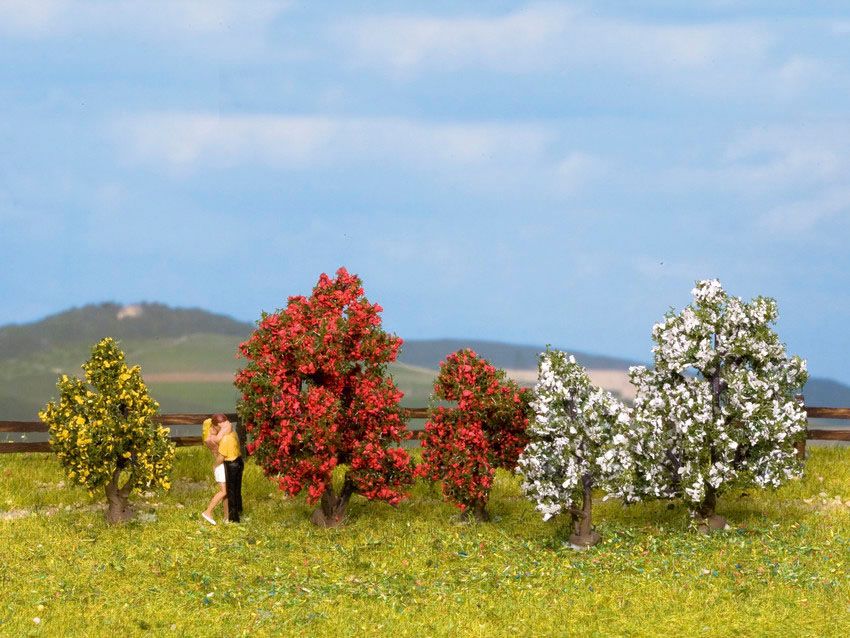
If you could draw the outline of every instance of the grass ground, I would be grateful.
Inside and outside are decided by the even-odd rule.
[[[435,487],[419,482],[409,500],[396,508],[354,497],[346,526],[332,530],[315,529],[307,520],[311,509],[302,498],[285,499],[251,462],[245,476],[246,519],[242,524],[209,526],[197,516],[212,492],[208,455],[200,448],[179,449],[170,493],[138,497],[140,520],[122,527],[106,528],[99,501],[78,488],[64,487],[62,472],[51,455],[0,455],[0,533],[4,541],[4,568],[0,573],[0,636],[131,635],[222,636],[332,635],[349,636],[848,636],[850,625],[850,449],[813,448],[805,479],[773,492],[731,492],[722,498],[719,506],[732,528],[705,539],[687,531],[688,518],[682,508],[655,503],[626,508],[609,501],[595,509],[604,544],[579,554],[564,547],[564,523],[543,523],[520,494],[517,478],[500,472],[491,498],[492,524],[460,524],[455,508],[442,502]]]

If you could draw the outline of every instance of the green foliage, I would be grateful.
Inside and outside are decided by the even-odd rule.
[[[52,454],[0,455],[0,532],[6,540],[4,569],[0,571],[0,636],[82,636],[220,636],[226,626],[228,635],[253,637],[303,635],[422,637],[427,636],[847,636],[850,630],[850,449],[812,448],[805,478],[773,491],[729,492],[718,505],[737,526],[704,539],[688,533],[686,509],[655,502],[625,508],[611,501],[595,505],[604,542],[591,550],[576,553],[563,546],[569,527],[545,524],[520,493],[518,477],[498,471],[489,502],[494,520],[488,525],[459,525],[455,507],[443,502],[435,487],[419,481],[408,500],[396,507],[353,497],[349,524],[341,530],[317,529],[306,520],[311,509],[302,498],[287,499],[271,486],[254,463],[247,464],[244,485],[246,519],[239,525],[207,526],[198,516],[214,490],[208,453],[200,447],[176,451],[174,487],[167,495],[144,497],[138,521],[119,528],[106,526],[96,504],[80,489],[61,485],[64,473]],[[91,511],[76,512],[82,503]]]
[[[159,406],[149,395],[138,366],[128,367],[123,353],[112,338],[105,338],[92,347],[90,358],[82,367],[85,372],[85,381],[62,374],[58,383],[60,398],[58,402],[50,402],[39,416],[49,428],[52,446],[69,479],[93,492],[113,481],[117,468],[130,474],[130,487],[138,489],[159,486],[168,490],[170,483],[169,477],[175,448],[168,438],[169,430],[153,421]]]

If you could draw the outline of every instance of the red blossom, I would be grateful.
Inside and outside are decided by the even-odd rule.
[[[402,395],[386,372],[386,364],[395,360],[402,340],[381,329],[380,306],[365,299],[360,279],[340,267],[333,279],[322,273],[310,297],[290,296],[286,309],[262,316],[254,333],[239,349],[248,364],[236,374],[236,386],[242,394],[238,412],[253,440],[248,447],[267,476],[275,478],[282,490],[294,495],[306,489],[308,502],[317,502],[330,484],[335,466],[345,464],[357,491],[368,498],[397,503],[403,498],[413,476],[412,462],[406,451],[398,447],[406,432],[399,405]]]
[[[496,468],[514,470],[518,458],[527,443],[526,431],[528,423],[530,391],[519,387],[504,374],[468,348],[450,355],[442,362],[434,387],[434,397],[438,399],[457,402],[457,407],[451,408],[439,407],[432,411],[432,416],[426,424],[423,444],[423,462],[417,469],[417,475],[441,482],[445,499],[454,502],[462,511],[477,503],[486,504]]]

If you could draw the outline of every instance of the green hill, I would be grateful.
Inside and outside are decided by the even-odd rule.
[[[183,309],[147,303],[124,306],[113,303],[102,303],[69,310],[30,324],[0,327],[0,420],[33,420],[47,401],[56,396],[56,381],[60,374],[80,374],[80,365],[87,359],[91,345],[104,336],[112,336],[119,340],[130,364],[139,364],[153,395],[160,403],[162,412],[198,412],[233,411],[238,395],[232,384],[232,376],[240,366],[237,351],[238,344],[248,336],[253,328],[251,324],[198,309]],[[389,369],[405,394],[404,404],[414,406],[426,405],[433,381],[433,372],[399,364]]]
[[[167,413],[233,411],[238,395],[232,384],[232,376],[242,363],[236,356],[238,345],[242,338],[216,334],[194,334],[168,339],[125,340],[120,342],[129,363],[141,365],[143,375],[154,397],[161,405],[161,411]],[[51,398],[56,397],[56,381],[60,374],[81,374],[80,365],[88,357],[90,344],[80,344],[42,351],[27,359],[9,359],[0,361],[0,420],[35,420],[38,412]],[[403,403],[410,406],[426,405],[433,381],[434,372],[400,364],[392,364],[389,369],[405,396]]]
[[[536,370],[538,354],[544,350],[546,346],[513,344],[493,341],[470,339],[428,339],[426,340],[406,340],[399,355],[399,361],[414,366],[433,369],[437,369],[441,361],[449,354],[463,348],[471,348],[494,365],[503,369]],[[571,350],[578,362],[589,369],[627,369],[631,366],[644,363],[626,359],[597,355]]]
[[[78,374],[92,344],[104,336],[113,336],[119,340],[130,364],[139,364],[153,395],[160,403],[163,412],[193,412],[232,411],[238,395],[232,385],[232,375],[240,366],[236,346],[250,334],[253,325],[197,309],[177,309],[158,304],[140,304],[129,306],[105,303],[70,310],[30,324],[0,327],[0,420],[33,420],[47,401],[56,396],[56,383],[59,373]],[[405,395],[403,403],[408,406],[427,405],[437,366],[446,355],[462,347],[471,347],[499,367],[520,370],[535,370],[537,355],[544,347],[475,340],[442,339],[438,340],[405,340],[398,363],[390,366],[390,372]],[[831,380],[813,378],[804,390],[809,405],[850,406],[850,387]],[[576,352],[577,357],[587,368],[624,370],[637,362]]]
[[[216,334],[243,337],[250,333],[252,325],[229,317],[194,308],[172,308],[162,304],[146,303],[123,306],[113,303],[103,303],[83,306],[50,316],[42,320],[27,324],[0,327],[0,361],[13,358],[26,359],[39,352],[47,352],[56,348],[64,349],[70,344],[93,343],[106,335],[121,340],[163,339],[180,337],[191,334]]]

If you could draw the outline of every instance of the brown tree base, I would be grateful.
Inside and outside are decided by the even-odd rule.
[[[595,531],[591,531],[589,534],[582,535],[574,533],[570,535],[569,540],[570,545],[573,549],[580,550],[587,549],[596,545],[601,541],[601,535]]]
[[[135,516],[135,509],[128,503],[117,504],[110,501],[108,507],[105,513],[106,522],[111,525],[116,524],[121,524],[132,520]]]
[[[716,531],[725,529],[728,526],[725,517],[715,514],[714,514],[702,519],[701,519],[697,525],[698,532],[706,535]]]
[[[122,462],[119,462],[113,471],[110,482],[105,485],[105,493],[108,506],[105,515],[107,524],[119,524],[124,523],[134,518],[135,512],[128,499],[135,481],[135,475],[131,473],[127,479],[123,487],[119,487],[119,479],[122,469]]]
[[[486,508],[486,505],[482,504],[478,504],[471,507],[468,507],[462,512],[460,517],[463,522],[490,522],[490,515]]]
[[[349,474],[346,474],[342,488],[338,495],[329,484],[322,495],[319,506],[312,514],[310,519],[313,524],[319,527],[326,528],[332,528],[340,526],[344,521],[346,517],[346,512],[349,501],[354,492],[354,484]]]
[[[345,512],[336,513],[329,516],[324,513],[321,507],[317,507],[313,512],[310,519],[313,524],[319,527],[326,528],[334,528],[339,526],[345,521]]]

